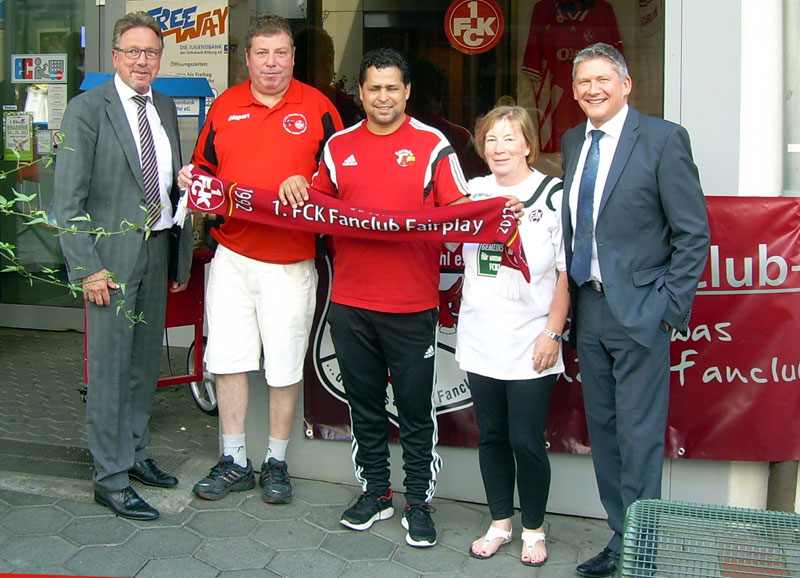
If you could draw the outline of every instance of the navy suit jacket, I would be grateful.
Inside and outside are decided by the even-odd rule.
[[[710,240],[705,201],[692,155],[688,133],[680,125],[645,115],[630,106],[602,195],[595,230],[599,263],[607,303],[613,315],[632,339],[646,347],[653,344],[663,320],[680,331],[686,331],[698,282],[705,265]],[[564,175],[563,224],[567,271],[571,265],[573,232],[570,214],[569,195],[577,166],[585,136],[586,122],[565,132],[562,143]],[[580,324],[580,313],[577,301],[577,285],[569,278],[573,312],[569,342],[574,346],[576,329]]]

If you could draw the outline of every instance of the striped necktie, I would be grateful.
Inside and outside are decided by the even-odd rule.
[[[594,193],[599,163],[599,141],[605,133],[601,130],[590,130],[592,140],[585,161],[579,186],[572,260],[570,274],[575,282],[580,286],[590,279],[594,227],[593,216]]]
[[[161,212],[161,202],[159,184],[159,177],[155,146],[149,122],[147,118],[146,109],[148,97],[143,95],[134,95],[133,99],[138,105],[138,120],[141,150],[141,161],[145,191],[147,214],[146,226],[151,228],[158,222]]]

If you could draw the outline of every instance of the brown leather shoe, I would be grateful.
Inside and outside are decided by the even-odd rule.
[[[151,506],[134,491],[132,487],[129,486],[118,492],[108,492],[95,490],[94,495],[95,502],[110,509],[119,516],[126,518],[138,520],[152,520],[158,518],[160,514],[156,509]]]

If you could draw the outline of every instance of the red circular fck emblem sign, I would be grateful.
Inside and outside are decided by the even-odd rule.
[[[501,8],[494,0],[456,0],[451,4],[446,13],[445,20],[445,31],[450,44],[459,51],[468,54],[479,54],[490,50],[498,43],[504,32],[504,18]]]

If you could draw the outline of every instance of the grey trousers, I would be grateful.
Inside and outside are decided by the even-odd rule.
[[[94,486],[102,491],[117,491],[129,486],[128,470],[137,462],[149,457],[147,446],[150,440],[149,421],[160,369],[167,289],[168,234],[164,232],[143,243],[134,272],[126,284],[124,293],[119,290],[112,293],[111,304],[103,307],[87,302],[88,386],[86,421],[88,444],[94,460]],[[124,311],[143,315],[144,321],[132,325]],[[123,303],[118,313],[118,302]]]

